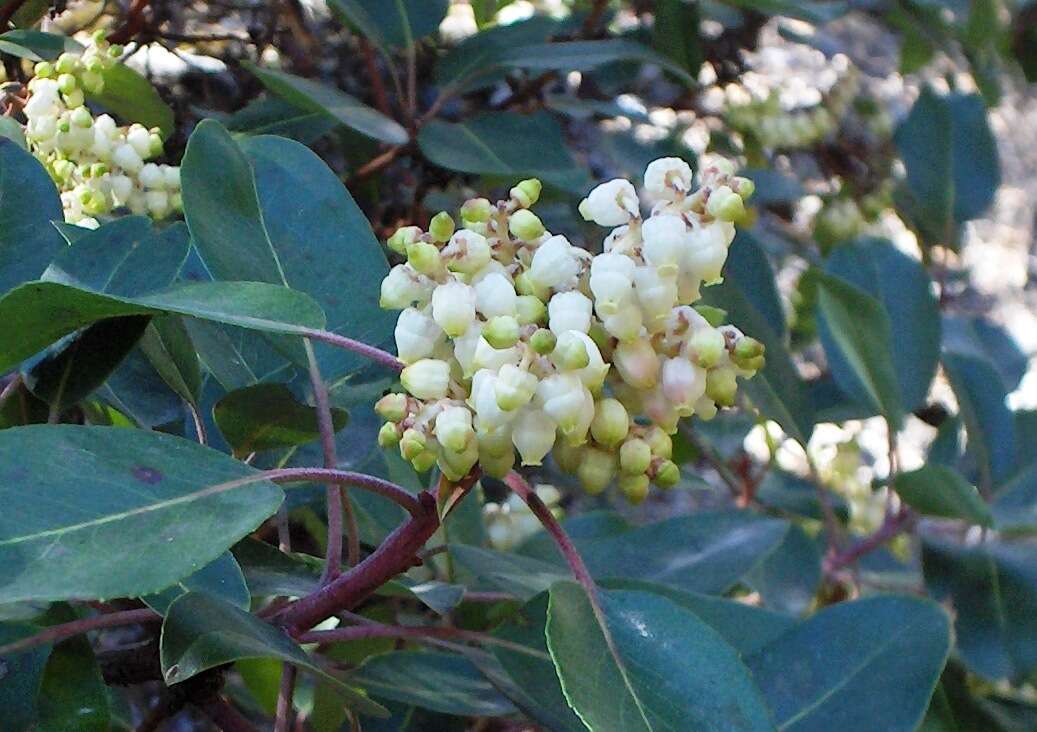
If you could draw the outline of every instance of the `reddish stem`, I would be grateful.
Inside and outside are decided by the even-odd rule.
[[[873,533],[842,552],[826,558],[824,564],[824,570],[826,574],[832,574],[849,565],[854,563],[863,557],[910,528],[914,521],[914,514],[904,507],[899,512],[888,514],[879,528]]]
[[[302,329],[300,334],[305,338],[326,343],[335,347],[350,351],[395,370],[402,371],[405,365],[391,354],[383,350],[357,340],[319,329]]]
[[[150,622],[159,622],[163,618],[152,609],[134,609],[81,619],[49,627],[36,634],[5,645],[0,647],[0,657],[24,651],[42,645],[53,643],[91,631],[106,628]]]
[[[132,0],[128,10],[126,22],[118,29],[110,35],[108,39],[111,43],[124,44],[134,39],[144,27],[144,12],[149,3],[149,0]]]
[[[389,481],[373,476],[352,471],[334,469],[301,467],[303,468],[284,468],[267,471],[256,477],[260,480],[265,479],[277,483],[314,481],[319,482],[333,482],[338,484],[352,486],[375,493],[395,502],[413,515],[419,515],[424,511],[419,499],[401,487]]]
[[[289,732],[292,726],[293,699],[294,695],[297,670],[292,664],[284,663],[282,669],[279,692],[277,697],[274,726],[274,732]]]
[[[225,732],[257,732],[257,728],[223,697],[218,697],[204,706],[204,712],[217,726]]]

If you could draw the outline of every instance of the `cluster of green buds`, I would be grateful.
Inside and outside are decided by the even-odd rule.
[[[763,345],[734,327],[720,324],[715,309],[694,306],[703,285],[719,281],[731,241],[754,186],[723,159],[705,164],[696,190],[690,166],[678,158],[663,158],[648,165],[643,194],[651,215],[643,217],[640,197],[629,180],[617,179],[598,185],[578,207],[585,219],[611,229],[598,256],[549,231],[530,208],[538,200],[542,184],[533,178],[515,185],[506,200],[470,199],[460,208],[460,227],[445,211],[434,216],[427,231],[411,226],[399,229],[387,244],[407,260],[392,269],[381,285],[381,306],[402,311],[395,329],[398,356],[407,365],[400,378],[406,393],[388,394],[375,407],[386,422],[379,436],[382,446],[395,446],[420,471],[437,464],[448,479],[460,479],[478,463],[484,473],[500,478],[514,467],[516,450],[523,465],[540,465],[550,452],[560,467],[576,474],[586,491],[599,494],[616,479],[629,500],[642,501],[652,481],[664,488],[679,482],[679,469],[670,459],[670,437],[681,418],[696,415],[708,420],[735,401],[737,377],[751,377],[763,364]]]
[[[82,53],[65,52],[53,62],[45,61],[36,64],[34,77],[28,84],[29,95],[24,110],[26,120],[25,136],[33,153],[45,166],[61,192],[66,221],[92,227],[97,225],[96,218],[124,205],[132,212],[160,219],[182,209],[179,168],[147,161],[163,155],[163,143],[158,129],[148,129],[141,125],[119,126],[111,116],[104,114],[95,117],[86,104],[86,96],[100,94],[104,88],[104,73],[123,54],[122,47],[106,43],[103,32],[97,32]]]
[[[483,509],[483,519],[489,541],[494,548],[501,551],[510,550],[541,530],[541,524],[525,502],[517,494],[511,493],[503,503],[489,502],[485,503]],[[564,513],[559,504],[562,495],[557,488],[548,484],[539,484],[534,491],[556,518],[561,519]]]
[[[728,94],[729,101],[725,114],[728,125],[732,128],[757,139],[765,149],[798,149],[811,147],[832,134],[837,128],[857,93],[859,84],[858,76],[853,67],[849,67],[827,92],[821,103],[812,107],[787,110],[782,107],[780,91],[774,90],[765,98],[746,98],[741,90],[734,94]]]
[[[887,181],[876,189],[856,199],[845,195],[839,195],[826,201],[814,220],[814,237],[824,253],[841,242],[854,238],[864,233],[869,223],[875,222],[883,212],[892,205],[892,183]]]

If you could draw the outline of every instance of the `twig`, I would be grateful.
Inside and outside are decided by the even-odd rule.
[[[351,567],[359,561],[359,547],[358,532],[355,515],[346,493],[339,484],[329,482],[326,487],[326,508],[328,524],[328,535],[325,567],[321,581],[326,583],[340,574],[342,559],[343,513],[346,520],[349,535],[348,562]],[[337,460],[333,422],[326,383],[321,375],[312,345],[307,339],[304,343],[309,365],[309,373],[313,390],[324,463],[326,469],[336,469]]]
[[[904,506],[899,512],[887,515],[882,524],[876,531],[839,554],[827,557],[824,562],[824,570],[826,574],[833,574],[845,567],[856,562],[862,557],[875,550],[884,544],[910,528],[914,522],[914,514]]]
[[[390,353],[360,341],[319,329],[303,329],[300,334],[305,338],[326,343],[333,346],[356,353],[364,357],[398,371],[402,371],[404,367],[403,363]]]
[[[19,10],[25,4],[26,0],[9,0],[0,10],[0,32],[6,31],[13,17]]]
[[[198,442],[202,445],[207,445],[207,436],[204,423],[196,405],[188,401],[188,409],[192,417]]]
[[[402,151],[408,147],[409,143],[394,146],[372,159],[353,172],[349,177],[350,180],[359,180],[370,176],[388,166]]]
[[[292,725],[293,699],[297,672],[295,666],[289,663],[283,663],[279,692],[277,697],[274,727],[274,732],[289,732]]]
[[[475,592],[465,591],[461,601],[477,603],[491,603],[517,601],[519,599],[510,593],[486,591],[477,591]]]
[[[804,444],[803,449],[806,458],[809,475],[812,483],[820,506],[828,544],[828,554],[831,555],[838,551],[842,543],[843,537],[842,530],[827,488],[823,484],[815,462]]]
[[[124,24],[109,36],[108,40],[112,43],[119,44],[124,44],[129,42],[135,38],[144,28],[144,12],[149,3],[149,0],[132,0],[127,13],[127,18]]]
[[[27,650],[42,645],[53,643],[91,631],[106,628],[151,622],[159,622],[163,618],[151,609],[135,609],[85,618],[49,627],[36,634],[5,645],[0,647],[0,657]]]
[[[287,553],[291,553],[291,544],[290,529],[287,506],[283,502],[278,510],[275,518],[278,538],[278,549],[283,552]]]
[[[359,44],[367,72],[370,79],[372,92],[375,102],[376,108],[386,116],[392,116],[391,108],[382,76],[377,66],[374,50],[369,40],[363,36],[359,36]]]
[[[713,448],[698,437],[693,430],[686,422],[679,423],[679,432],[703,457],[714,469],[736,499],[744,493],[738,478],[717,452]]]
[[[327,482],[356,487],[382,496],[396,503],[415,516],[422,513],[422,505],[418,498],[401,487],[384,479],[358,472],[334,469],[302,467],[304,468],[280,468],[260,473],[257,479],[265,479],[277,483],[310,481]]]

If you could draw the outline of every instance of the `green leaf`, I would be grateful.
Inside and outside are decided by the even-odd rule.
[[[840,278],[826,274],[821,277],[818,286],[818,311],[824,322],[818,325],[829,334],[828,340],[849,367],[847,371],[836,371],[834,375],[841,389],[849,394],[860,390],[860,399],[885,417],[894,429],[899,429],[904,415],[892,355],[892,338],[889,317],[879,302],[869,294]],[[852,383],[840,382],[850,373],[857,380]]]
[[[823,514],[818,497],[818,487],[809,480],[776,468],[771,468],[756,489],[756,499],[765,507],[791,513],[802,517],[819,521],[823,520]],[[838,518],[845,523],[849,520],[850,509],[846,499],[839,495],[829,491],[829,499]]]
[[[764,415],[778,422],[787,433],[804,445],[812,433],[814,417],[804,382],[800,379],[787,348],[787,331],[784,313],[775,283],[775,276],[758,240],[751,234],[740,232],[733,243],[725,269],[723,283],[708,288],[704,294],[708,303],[726,310],[731,323],[761,341],[766,346],[766,366],[752,379],[744,382],[742,386]]]
[[[12,117],[0,117],[0,136],[8,139],[14,142],[24,150],[28,150],[28,146],[25,139],[24,128]]]
[[[954,609],[958,653],[970,671],[992,680],[1006,679],[1018,684],[1037,669],[1037,546],[1032,542],[1004,542],[988,538],[981,543],[969,546],[927,534],[922,544],[922,565],[928,590],[938,601],[949,601]]]
[[[1031,465],[1003,485],[997,494],[991,506],[991,510],[995,518],[997,527],[1003,531],[1017,530],[1037,531],[1037,465]]]
[[[876,238],[861,238],[838,246],[826,262],[826,270],[873,296],[887,313],[891,326],[890,354],[897,379],[902,403],[908,411],[924,405],[939,360],[941,337],[941,324],[938,303],[932,291],[932,282],[921,263],[902,253],[889,241]],[[858,381],[832,340],[830,331],[822,326],[821,334],[830,369],[834,372],[839,384],[855,384],[846,394],[852,397],[862,395],[866,389]]]
[[[605,40],[541,43],[518,46],[509,49],[497,60],[501,65],[538,72],[547,71],[589,71],[607,64],[623,61],[632,61],[657,65],[690,86],[696,85],[696,78],[684,68],[670,59],[635,41],[617,38]]]
[[[174,132],[175,118],[172,108],[165,103],[151,82],[136,71],[122,63],[115,63],[103,71],[104,85],[100,94],[87,94],[89,99],[125,121],[138,123],[148,128],[158,127],[164,139]]]
[[[679,0],[662,0],[656,4],[653,31],[653,47],[672,61],[693,74],[697,74],[704,60],[699,33],[700,14],[698,4]]]
[[[323,113],[366,136],[389,144],[398,145],[406,143],[409,138],[407,130],[394,120],[369,107],[350,95],[332,86],[272,69],[264,69],[250,63],[245,63],[245,68],[255,75],[268,90],[299,108]]]
[[[201,392],[202,382],[200,363],[192,341],[183,320],[175,316],[166,316],[153,319],[144,333],[139,344],[141,350],[167,386],[187,402],[197,404]]]
[[[968,438],[968,451],[975,457],[979,467],[981,489],[988,494],[999,484],[1012,476],[1016,466],[1016,442],[1013,416],[1006,403],[1007,394],[1001,378],[986,358],[947,352],[943,356],[943,365],[957,400]]]
[[[459,91],[467,91],[492,85],[506,75],[506,71],[498,62],[511,48],[545,42],[559,27],[558,21],[543,15],[535,15],[527,20],[486,30],[464,40],[438,60],[435,67],[435,76],[440,85]]]
[[[253,280],[290,287],[310,295],[326,312],[328,330],[377,345],[392,332],[393,314],[378,308],[378,283],[388,272],[387,260],[362,213],[339,180],[313,152],[301,144],[280,138],[263,136],[245,140],[240,147],[217,122],[201,121],[189,141],[183,165],[185,215],[196,247],[215,280]],[[339,349],[318,348],[324,378],[332,382],[357,369],[362,358]],[[347,283],[366,283],[346,293]]]
[[[53,648],[44,671],[38,702],[39,716],[38,732],[66,732],[71,729],[80,732],[108,732],[110,723],[108,691],[90,643],[84,635],[64,641]]]
[[[780,732],[876,732],[913,732],[921,721],[951,647],[949,619],[940,606],[925,600],[894,596],[879,596],[829,606],[745,659],[765,697]]]
[[[56,254],[64,248],[65,243],[59,233],[50,225],[50,221],[61,221],[64,217],[62,205],[54,184],[41,163],[15,142],[5,137],[0,137],[0,294],[22,283],[39,277]]]
[[[762,698],[736,651],[693,614],[663,597],[643,592],[619,591],[602,592],[600,598],[610,639],[606,637],[583,588],[572,582],[559,582],[551,588],[546,639],[567,699],[587,726],[597,732],[635,732],[655,730],[774,730]]]
[[[564,695],[547,647],[546,632],[548,609],[548,595],[545,591],[532,599],[493,632],[493,636],[538,652],[541,656],[521,652],[510,647],[496,645],[489,647],[514,689],[501,688],[523,712],[548,729],[563,732],[584,732],[586,728],[570,707]]]
[[[333,684],[347,706],[361,713],[379,717],[388,716],[387,711],[362,693],[325,672],[289,637],[273,626],[233,605],[200,592],[189,592],[172,603],[163,622],[160,645],[162,672],[167,685],[183,682],[206,670],[241,659],[260,658],[276,658],[300,667]]]
[[[175,600],[189,592],[203,592],[227,602],[246,611],[250,609],[251,596],[241,569],[231,552],[224,552],[216,560],[158,593],[141,598],[149,607],[164,615]]]
[[[0,706],[4,713],[3,722],[12,730],[19,732],[31,730],[37,721],[37,699],[47,661],[51,651],[50,644],[36,647],[21,653],[0,657],[0,668],[4,672],[0,679]],[[37,634],[42,628],[22,623],[0,623],[0,644],[6,644]]]
[[[535,176],[561,189],[579,193],[590,187],[586,172],[580,169],[568,150],[559,126],[549,113],[542,112],[526,115],[509,112],[482,113],[457,124],[434,119],[423,126],[417,138],[422,152],[432,163],[450,170],[519,179],[525,176]]]
[[[955,471],[945,466],[930,464],[916,470],[897,474],[893,486],[903,501],[924,515],[963,519],[972,523],[989,527],[994,524],[990,510],[975,488]]]
[[[280,489],[266,481],[249,482],[257,471],[216,451],[171,435],[120,428],[43,425],[0,430],[0,497],[5,508],[0,517],[0,603],[27,600],[85,599],[139,596],[159,591],[212,561],[274,512],[284,498]]]
[[[746,576],[746,582],[758,591],[766,607],[794,615],[802,615],[809,611],[814,604],[822,579],[821,553],[816,542],[798,524],[791,524],[783,542]]]
[[[379,47],[410,48],[419,40],[437,31],[440,24],[447,12],[450,0],[330,0],[329,5],[334,13],[346,22],[354,26]]]
[[[464,596],[465,588],[461,585],[435,581],[415,582],[405,576],[401,576],[384,584],[378,591],[379,596],[399,597],[417,600],[440,615],[447,615],[460,604]]]
[[[0,34],[0,51],[21,58],[36,62],[47,59],[51,60],[55,59],[62,53],[67,51],[75,53],[83,50],[82,46],[70,37],[29,29],[19,28]]]
[[[116,297],[51,282],[32,282],[16,288],[0,299],[0,320],[9,329],[0,347],[0,371],[4,371],[69,333],[103,319],[139,315],[180,314],[263,332],[303,336],[313,329],[323,327],[323,314],[311,299],[299,292],[255,282],[205,283],[178,286],[164,292],[135,298]]]
[[[515,712],[515,707],[493,687],[470,660],[458,654],[417,651],[397,651],[369,658],[349,676],[350,682],[360,685],[376,697],[400,702],[451,715],[489,717],[510,715]]]
[[[513,594],[521,599],[528,599],[548,589],[552,584],[569,576],[567,572],[558,565],[511,553],[505,553],[462,544],[451,545],[451,553],[455,562],[478,578],[489,582],[497,589]]]
[[[284,136],[298,141],[309,146],[338,126],[337,121],[322,111],[317,112],[301,109],[277,97],[264,97],[255,100],[223,120],[227,129],[233,133],[256,135],[266,134]]]
[[[222,398],[215,406],[213,414],[216,423],[227,442],[233,447],[235,455],[242,457],[254,452],[301,445],[317,440],[320,436],[315,408],[298,402],[288,387],[282,384],[258,384],[231,392]],[[348,413],[340,409],[332,409],[333,426],[336,432],[342,429],[348,421]]]
[[[251,594],[257,596],[282,595],[292,597],[302,597],[312,592],[319,587],[321,571],[318,560],[311,562],[297,554],[286,554],[273,546],[252,538],[247,538],[233,547],[233,553],[240,566]]]

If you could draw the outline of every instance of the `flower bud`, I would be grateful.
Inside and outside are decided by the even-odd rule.
[[[682,414],[690,414],[691,410],[687,406],[681,407],[669,399],[663,391],[660,385],[646,392],[642,400],[642,407],[645,415],[658,427],[666,432],[671,434],[675,432]]]
[[[551,360],[558,368],[564,371],[574,371],[585,367],[589,364],[590,359],[585,342],[578,337],[579,333],[571,330],[563,332],[558,338],[556,346],[551,354]]]
[[[535,393],[539,381],[535,375],[512,364],[505,364],[500,369],[494,385],[494,393],[498,407],[502,410],[509,411],[519,409],[529,403]]]
[[[693,275],[699,279],[708,282],[717,281],[721,276],[722,268],[727,256],[727,247],[724,230],[720,221],[709,225],[693,229],[689,236],[689,246],[685,249],[684,271]]]
[[[690,166],[679,158],[669,157],[655,160],[650,163],[645,170],[644,179],[646,194],[657,200],[675,200],[690,191],[692,179],[692,172]]]
[[[557,337],[549,330],[541,328],[534,332],[529,341],[530,346],[537,354],[544,355],[550,354],[555,349],[557,342]]]
[[[442,342],[443,332],[435,322],[428,315],[421,311],[413,308],[407,308],[400,314],[394,331],[399,359],[405,363],[411,363],[433,355],[437,346]]]
[[[448,245],[443,249],[442,254],[447,261],[449,269],[468,274],[474,274],[487,265],[491,260],[492,256],[490,247],[485,237],[474,231],[467,229],[461,229],[453,234]]]
[[[519,323],[514,317],[504,315],[492,318],[484,326],[482,330],[483,337],[494,349],[504,349],[515,345],[519,339],[520,331]]]
[[[652,453],[650,445],[643,439],[636,438],[626,440],[619,449],[619,467],[622,473],[629,475],[640,475],[647,471],[651,463]]]
[[[405,256],[407,251],[407,246],[417,241],[422,233],[420,227],[414,226],[406,226],[398,229],[387,241],[388,248],[397,253]]]
[[[93,122],[93,118],[89,111],[84,107],[79,107],[73,111],[70,117],[71,124],[80,128],[88,128],[92,126]]]
[[[122,168],[131,175],[137,175],[144,165],[144,161],[132,146],[128,144],[122,144],[115,148],[112,155],[112,162],[116,165]]]
[[[34,66],[34,75],[39,78],[49,78],[55,74],[55,70],[54,65],[46,61],[41,61]]]
[[[445,449],[457,452],[463,451],[469,443],[475,440],[475,433],[472,423],[472,414],[467,408],[459,406],[448,406],[437,415],[435,421],[435,436],[437,440]]]
[[[583,460],[583,454],[586,448],[581,446],[573,446],[564,441],[557,441],[551,453],[555,463],[562,472],[574,476]]]
[[[380,307],[387,309],[403,309],[416,303],[422,305],[428,302],[434,286],[433,282],[406,265],[395,265],[381,283],[380,298]],[[119,190],[120,186],[119,178],[129,181],[125,176],[118,176],[113,178],[113,190],[121,201],[127,200],[132,189],[132,183],[130,180],[130,188],[123,193]]]
[[[406,251],[408,263],[415,271],[433,278],[438,278],[442,276],[445,269],[439,249],[433,244],[421,241],[417,241],[407,245]]]
[[[385,422],[378,432],[377,441],[380,447],[385,448],[391,448],[397,446],[401,440],[401,434],[398,425],[391,422]]]
[[[599,315],[608,315],[615,314],[623,304],[629,301],[632,293],[633,278],[636,265],[633,259],[621,254],[602,254],[595,257],[592,262],[589,286],[595,298],[595,308]]]
[[[499,272],[491,272],[480,279],[473,285],[476,297],[476,309],[487,319],[499,316],[508,316],[516,314],[517,298],[514,287],[509,279],[503,274]]]
[[[149,211],[153,218],[160,219],[168,215],[171,210],[171,205],[169,195],[164,191],[146,191],[145,196],[146,204]]]
[[[618,345],[613,353],[613,363],[623,380],[633,387],[646,390],[654,387],[657,382],[660,365],[658,356],[649,340],[642,338],[635,340],[622,342]]]
[[[731,186],[735,193],[744,201],[749,199],[755,191],[755,184],[751,179],[743,177],[735,177],[732,181]]]
[[[709,421],[715,417],[718,412],[717,405],[714,401],[707,396],[703,396],[696,404],[694,410],[696,416],[703,421]]]
[[[531,276],[529,271],[518,274],[515,278],[515,290],[521,296],[531,296],[544,301],[550,299],[550,287],[539,283]]]
[[[84,90],[89,93],[96,95],[102,93],[104,89],[104,78],[99,71],[87,70],[80,75],[80,82]]]
[[[428,232],[434,241],[442,243],[448,241],[451,237],[455,230],[455,223],[450,215],[446,211],[442,211],[433,216],[430,221]]]
[[[666,489],[670,488],[678,484],[680,480],[680,471],[678,466],[673,462],[669,460],[662,460],[654,469],[653,482],[660,487]]]
[[[640,215],[636,191],[629,181],[621,179],[615,179],[599,185],[579,204],[579,211],[585,220],[592,221],[601,226],[619,226]]]
[[[472,288],[457,280],[452,280],[435,288],[432,294],[432,317],[448,336],[455,337],[464,334],[475,319],[475,292]]]
[[[678,411],[691,409],[695,402],[705,393],[707,372],[702,368],[694,365],[685,358],[679,357],[665,360],[662,367],[661,378],[662,392]]]
[[[537,202],[542,190],[542,185],[541,180],[534,178],[521,181],[514,187],[510,191],[509,196],[522,208],[528,208]]]
[[[60,55],[55,63],[55,69],[60,74],[70,74],[75,71],[78,65],[79,59],[77,54],[66,52]]]
[[[411,427],[403,431],[400,446],[401,455],[409,461],[425,452],[427,448],[427,439],[424,433]]]
[[[739,220],[745,215],[744,200],[727,186],[721,186],[712,193],[707,204],[707,212],[721,221],[733,222]]]
[[[390,422],[398,422],[404,419],[407,414],[407,397],[401,393],[392,393],[385,395],[376,402],[374,409],[377,414],[384,419]]]
[[[601,322],[606,332],[621,341],[628,341],[636,339],[640,336],[643,323],[641,310],[632,299],[626,303],[614,314],[605,316]]]
[[[427,400],[441,399],[446,396],[449,385],[449,379],[450,371],[449,364],[444,361],[433,359],[422,359],[404,368],[401,374],[401,381],[405,389],[414,396],[420,399]]]
[[[594,415],[594,400],[590,393],[577,376],[571,373],[552,375],[540,381],[537,390],[537,398],[544,410],[557,424],[562,433],[571,444],[580,444],[585,441],[587,432]]]
[[[591,300],[577,290],[555,294],[548,303],[549,327],[558,336],[570,330],[586,333],[590,330],[592,305]]]
[[[660,276],[665,277],[676,276],[688,242],[688,227],[680,216],[672,214],[660,214],[652,217],[643,222],[642,228],[643,246],[643,254],[646,262],[657,269]]]
[[[82,89],[78,88],[71,92],[63,94],[63,100],[70,109],[81,107],[85,104],[85,97]]]
[[[603,399],[597,402],[595,414],[590,429],[595,441],[606,447],[614,447],[626,438],[629,430],[630,422],[629,414],[623,405],[616,399]]]
[[[694,309],[712,328],[717,328],[723,324],[727,316],[727,312],[720,308],[703,304],[694,305]]]
[[[675,276],[662,276],[654,266],[641,266],[636,269],[634,275],[635,291],[643,316],[644,326],[652,333],[660,332],[665,328],[666,322],[677,299],[677,281]]]
[[[509,219],[509,230],[513,236],[523,241],[533,241],[541,237],[545,232],[543,224],[535,214],[527,209],[520,209],[512,213]]]
[[[415,471],[419,473],[424,473],[430,470],[437,463],[437,456],[435,452],[431,450],[426,450],[413,458],[410,462]]]
[[[479,460],[479,451],[477,442],[473,439],[462,450],[441,449],[437,462],[443,475],[450,481],[459,481],[467,475]]]
[[[620,489],[628,501],[634,505],[640,504],[647,496],[649,491],[650,483],[648,476],[643,475],[624,475],[620,476],[618,483]]]
[[[742,336],[736,340],[732,355],[733,359],[738,363],[754,359],[764,354],[764,345],[756,339],[746,336]]]
[[[557,235],[549,238],[538,247],[531,261],[530,267],[527,273],[535,286],[558,289],[571,286],[571,282],[575,280],[580,268],[574,248],[564,236]]]
[[[717,368],[709,371],[707,375],[705,394],[718,405],[730,407],[734,405],[737,389],[736,375],[733,369],[727,368]]]
[[[514,451],[511,448],[504,453],[493,455],[485,453],[480,446],[479,461],[480,467],[485,475],[498,479],[502,479],[513,469],[515,461]]]
[[[515,310],[517,319],[521,325],[543,324],[546,321],[547,309],[543,301],[536,297],[531,295],[523,295],[517,297]]]
[[[604,491],[615,476],[616,472],[616,459],[614,454],[594,448],[589,448],[584,451],[582,462],[577,470],[577,476],[583,488],[588,494],[597,495]]]
[[[463,223],[466,227],[470,224],[483,223],[489,220],[494,210],[493,206],[489,200],[485,198],[474,198],[466,201],[461,207],[460,214]]]
[[[522,465],[526,466],[535,465],[541,465],[543,459],[551,449],[555,442],[556,434],[556,427],[554,422],[544,411],[537,409],[526,409],[519,415],[514,424],[512,435],[513,442],[521,457]]]
[[[496,372],[505,364],[516,364],[520,361],[522,354],[521,348],[515,346],[498,349],[493,347],[486,339],[481,337],[476,345],[474,364],[477,369],[491,369]]]
[[[69,73],[61,73],[57,79],[59,91],[63,94],[71,94],[78,89],[78,83],[75,77]]]
[[[672,458],[672,438],[664,431],[655,425],[647,429],[643,435],[643,439],[648,443],[651,449],[652,456],[667,459]]]

